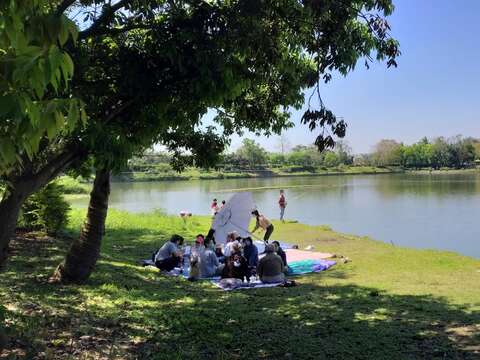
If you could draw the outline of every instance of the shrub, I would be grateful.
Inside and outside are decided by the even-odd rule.
[[[38,230],[43,231],[49,234],[55,235],[66,226],[68,219],[68,212],[71,208],[62,195],[63,191],[63,187],[56,182],[52,182],[39,191],[28,198],[25,202],[22,208],[22,213],[20,217],[19,225],[29,230]]]

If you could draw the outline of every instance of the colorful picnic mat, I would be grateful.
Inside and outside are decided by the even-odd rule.
[[[331,260],[318,260],[306,259],[308,260],[293,261],[288,263],[289,270],[288,275],[299,275],[303,274],[314,273],[326,270],[336,264],[336,262]]]
[[[287,256],[287,260],[289,264],[292,262],[304,260],[322,260],[331,258],[335,255],[329,253],[325,253],[295,249],[288,249],[288,248],[284,250]]]

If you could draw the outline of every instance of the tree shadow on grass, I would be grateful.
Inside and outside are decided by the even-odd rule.
[[[140,358],[162,359],[167,358],[275,358],[396,359],[414,358],[471,359],[480,358],[480,314],[471,314],[461,307],[448,305],[444,300],[430,296],[391,295],[386,293],[379,293],[376,289],[351,285],[322,287],[317,285],[305,285],[294,288],[280,288],[240,291],[224,294],[206,292],[202,298],[188,303],[172,304],[166,313],[151,314],[158,319],[159,329],[144,343],[139,346],[135,354]],[[460,336],[457,329],[470,329],[469,336]]]
[[[8,331],[12,338],[11,348],[23,350],[24,358],[50,355],[54,358],[79,357],[85,354],[98,358],[170,359],[175,358],[325,358],[346,359],[357,358],[374,359],[437,358],[460,359],[479,358],[480,331],[480,313],[469,312],[467,308],[450,304],[444,299],[427,295],[417,296],[383,293],[373,288],[350,285],[321,286],[322,273],[308,276],[308,284],[302,284],[303,276],[298,279],[300,286],[292,288],[273,288],[224,292],[214,287],[208,282],[191,283],[183,279],[160,276],[156,271],[135,266],[131,260],[138,255],[125,249],[119,257],[116,252],[106,251],[90,281],[83,286],[61,286],[48,284],[46,280],[66,250],[68,242],[50,240],[32,254],[32,243],[15,244],[14,254],[6,273],[0,274],[1,302],[7,304]],[[336,268],[328,277],[343,278],[348,275]],[[146,240],[141,246],[150,247],[150,243]],[[151,236],[136,232],[135,236]],[[112,245],[107,242],[107,251]]]

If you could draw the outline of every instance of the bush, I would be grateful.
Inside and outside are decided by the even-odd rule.
[[[23,205],[19,225],[30,231],[34,230],[39,231],[43,231],[49,234],[55,235],[66,226],[68,219],[68,213],[70,207],[63,197],[63,187],[56,182],[52,182],[39,191],[28,198]]]

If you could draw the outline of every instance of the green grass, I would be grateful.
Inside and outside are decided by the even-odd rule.
[[[87,194],[89,193],[91,189],[91,185],[90,184],[82,183],[77,179],[65,175],[60,177],[55,181],[62,186],[64,194],[72,195]]]
[[[180,218],[164,216],[160,213],[136,214],[110,210],[107,223],[108,230],[102,248],[102,256],[90,281],[83,286],[62,286],[49,284],[46,280],[65,253],[70,241],[68,236],[63,240],[44,238],[18,240],[13,245],[13,253],[7,268],[0,276],[0,303],[6,305],[8,330],[17,353],[24,350],[26,359],[41,351],[51,358],[73,359],[84,358],[196,359],[277,358],[300,359],[306,358],[365,359],[440,359],[478,358],[480,339],[480,261],[448,252],[424,251],[400,248],[368,239],[339,234],[324,226],[311,227],[295,223],[275,224],[274,238],[303,246],[312,245],[318,250],[348,256],[353,262],[338,265],[326,272],[298,277],[299,286],[292,288],[273,288],[224,293],[206,282],[191,283],[182,279],[159,276],[156,270],[139,267],[138,260],[147,257],[173,233],[180,233],[191,240],[196,233],[207,231],[210,220],[205,217],[192,217],[185,224]],[[75,237],[84,218],[84,210],[75,209],[71,213],[68,235]]]

